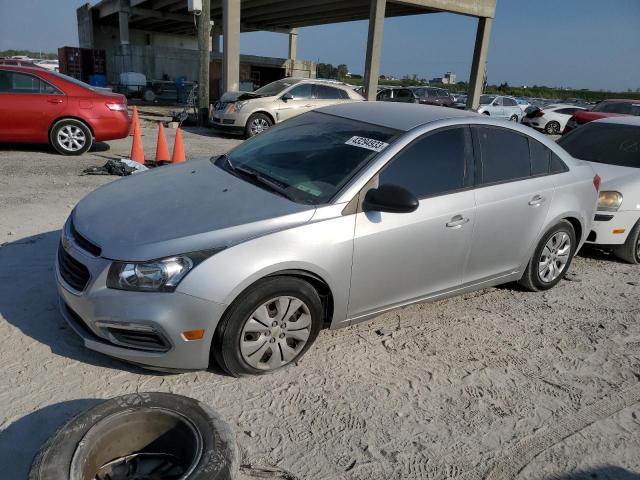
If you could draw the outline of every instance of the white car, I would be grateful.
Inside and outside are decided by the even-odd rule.
[[[591,163],[593,168],[602,179],[597,210],[587,242],[612,251],[619,258],[633,264],[640,264],[640,117],[630,116],[619,116],[590,122],[562,137],[558,143],[574,157]]]
[[[39,61],[34,61],[35,65],[47,69],[47,70],[52,71],[58,72],[59,70],[59,61],[57,60],[37,60]]]
[[[522,120],[522,123],[538,130],[541,130],[550,135],[559,135],[565,128],[568,121],[575,112],[581,110],[586,110],[585,108],[567,104],[553,104],[548,105],[543,108],[536,108],[529,111]]]
[[[520,121],[524,114],[521,108],[518,104],[515,98],[506,96],[488,95],[481,95],[480,100],[480,105],[477,112],[483,114],[498,118],[503,118],[518,123]]]

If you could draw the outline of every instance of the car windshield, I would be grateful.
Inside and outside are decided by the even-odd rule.
[[[592,111],[596,112],[609,113],[625,114],[630,115],[640,116],[640,100],[636,103],[628,102],[602,102],[593,107]]]
[[[215,160],[216,165],[238,176],[278,192],[296,202],[316,205],[329,202],[354,175],[400,135],[399,131],[376,125],[318,112],[308,112],[278,125],[238,146],[226,155]]]
[[[640,168],[640,126],[600,123],[588,123],[560,139],[558,143],[574,157],[587,161],[620,166]]]
[[[488,105],[492,103],[495,99],[496,98],[495,96],[485,95],[481,95],[480,100],[480,104],[483,105]]]
[[[72,83],[80,87],[95,91],[95,88],[88,84],[77,79],[61,73],[57,72],[49,72],[50,74],[60,78],[70,83]]]
[[[287,88],[299,82],[299,79],[294,79],[287,78],[278,80],[268,84],[254,91],[253,93],[263,96],[273,96],[277,95]]]

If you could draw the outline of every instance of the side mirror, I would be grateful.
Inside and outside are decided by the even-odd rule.
[[[410,192],[404,188],[396,185],[386,184],[370,190],[366,193],[363,203],[363,211],[373,211],[395,213],[409,213],[415,211],[419,205],[419,200]]]
[[[294,97],[288,92],[281,96],[281,101],[282,99],[285,103],[286,102],[290,100],[293,100]]]

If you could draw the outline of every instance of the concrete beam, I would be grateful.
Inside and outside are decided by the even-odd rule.
[[[496,0],[394,0],[396,3],[415,6],[445,12],[449,12],[478,17],[487,17],[491,18],[495,17]]]
[[[297,55],[297,43],[298,33],[297,29],[292,29],[290,33],[289,32],[288,57],[290,59],[295,60]]]
[[[376,97],[379,75],[383,30],[385,14],[386,0],[371,0],[367,45],[364,79],[365,98],[370,101],[375,101]]]
[[[223,0],[223,91],[233,91],[239,89],[240,51],[240,30],[241,0]]]
[[[131,8],[131,14],[134,15],[149,18],[162,19],[171,20],[179,22],[183,22],[193,24],[193,16],[189,15],[185,15],[165,12],[157,10],[138,8]]]
[[[480,94],[482,94],[486,72],[486,66],[492,23],[492,19],[482,17],[478,19],[478,24],[471,71],[469,83],[469,88],[467,102],[467,107],[474,110],[479,107]]]
[[[251,24],[243,22],[239,25],[241,26],[241,32],[248,32],[265,31],[284,34],[289,34],[292,28],[284,28],[267,26]]]
[[[107,0],[109,1],[104,1],[100,3],[97,7],[99,12],[99,18],[103,18],[108,16],[113,15],[118,13],[120,9],[120,0]]]

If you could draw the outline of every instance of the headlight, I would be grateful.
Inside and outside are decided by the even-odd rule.
[[[240,112],[242,109],[248,102],[247,100],[243,101],[239,101],[235,103],[236,108],[234,109],[238,112]]]
[[[620,207],[623,199],[623,195],[619,192],[615,191],[603,191],[599,193],[598,204],[598,210],[605,211],[617,211]]]
[[[188,273],[195,266],[222,249],[216,249],[176,256],[145,262],[122,262],[114,261],[110,267],[107,279],[107,288],[135,291],[158,292],[173,292],[179,283]]]

